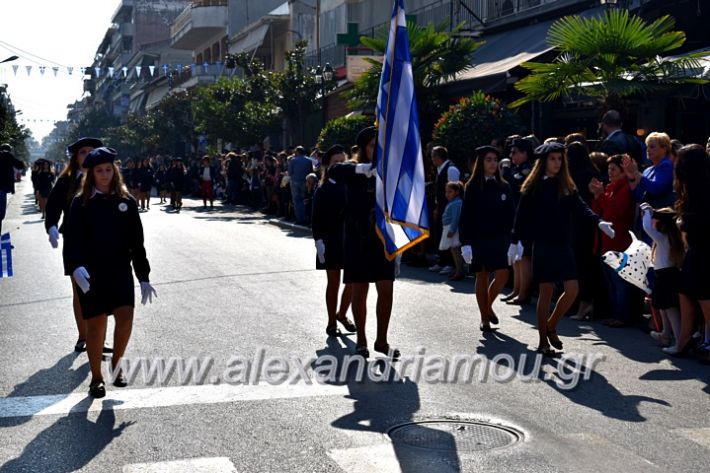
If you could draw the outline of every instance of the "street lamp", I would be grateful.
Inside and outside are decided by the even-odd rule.
[[[610,8],[614,8],[619,6],[619,0],[600,0],[600,4],[606,6]]]
[[[14,61],[18,59],[19,59],[19,57],[15,55],[13,55],[1,61],[0,60],[0,64],[3,63]]]

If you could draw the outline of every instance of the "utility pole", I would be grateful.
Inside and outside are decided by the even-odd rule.
[[[321,0],[316,0],[316,37],[317,59],[317,63],[320,67],[321,62],[321,58],[320,35],[320,20]]]

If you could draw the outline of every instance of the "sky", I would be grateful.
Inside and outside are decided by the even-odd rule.
[[[16,109],[23,111],[17,118],[23,124],[32,130],[34,138],[39,141],[53,130],[53,121],[66,119],[67,105],[81,98],[83,93],[83,80],[77,68],[90,66],[99,45],[111,23],[111,18],[121,1],[117,0],[0,0],[0,61],[15,54],[20,58],[10,63],[0,64],[0,84],[8,84],[8,92]],[[75,67],[72,76],[67,73],[67,66]],[[48,68],[41,76],[39,68],[42,64]],[[61,67],[55,78],[52,66]],[[32,70],[28,78],[26,67],[32,65]],[[19,65],[16,76],[11,65]]]

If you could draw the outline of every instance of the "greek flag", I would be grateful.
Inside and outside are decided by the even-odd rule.
[[[378,235],[383,241],[387,258],[392,260],[407,249],[429,237],[428,214],[425,193],[425,178],[411,60],[403,0],[395,0],[377,101],[378,136],[376,158],[377,169],[376,182],[377,205],[375,210]]]
[[[10,233],[5,233],[0,238],[0,278],[11,277],[13,276],[12,263],[12,255],[11,250]]]

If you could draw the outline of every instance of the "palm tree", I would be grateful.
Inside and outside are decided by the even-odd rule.
[[[644,94],[677,85],[706,83],[698,77],[702,71],[698,59],[708,53],[696,53],[673,57],[661,57],[685,44],[686,36],[683,31],[673,31],[675,20],[667,15],[659,18],[650,24],[626,10],[610,10],[601,18],[564,17],[553,24],[548,33],[548,43],[560,53],[552,63],[541,63],[529,62],[522,65],[533,72],[515,84],[516,89],[524,93],[524,97],[510,104],[515,107],[534,101],[553,101],[562,97],[583,96],[599,99],[608,108],[620,107],[622,98],[637,94]]]
[[[458,36],[462,24],[447,33],[445,24],[420,26],[408,21],[407,25],[415,89],[419,111],[421,137],[430,137],[435,123],[449,104],[441,98],[440,87],[442,83],[471,67],[471,56],[483,43],[472,39]],[[367,72],[360,77],[346,96],[350,108],[371,111],[375,109],[382,67],[382,63],[375,60],[368,60],[372,66]],[[375,38],[361,37],[361,43],[368,48],[382,55],[386,51],[388,27],[380,30]]]

